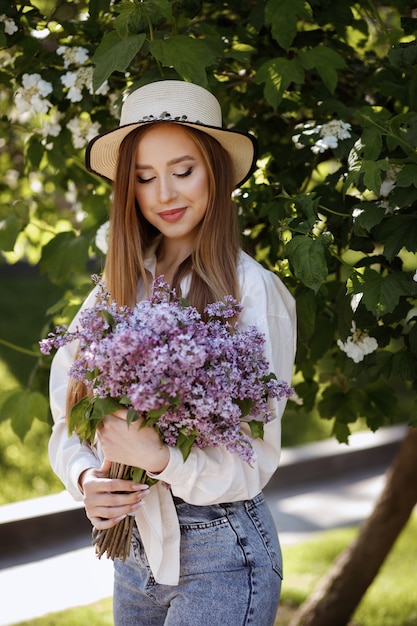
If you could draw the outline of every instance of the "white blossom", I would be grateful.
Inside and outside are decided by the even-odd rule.
[[[332,120],[327,123],[322,125],[320,132],[322,137],[332,136],[342,140],[347,139],[351,137],[351,124],[340,120]]]
[[[339,140],[347,139],[351,137],[351,124],[338,120],[333,120],[318,127],[320,136],[320,139],[310,148],[315,154],[324,152],[329,148],[333,149],[337,148]]]
[[[61,113],[55,110],[49,113],[48,117],[42,125],[41,129],[41,133],[44,138],[50,136],[55,137],[59,136],[62,129],[61,125],[59,122],[62,117]]]
[[[16,106],[20,115],[27,113],[47,113],[52,104],[44,98],[52,92],[52,84],[42,79],[41,75],[36,73],[30,75],[26,73],[22,77],[22,86],[17,89],[15,100]]]
[[[417,281],[417,269],[414,274],[413,279],[416,283]]]
[[[301,126],[297,126],[297,128],[302,128],[301,133],[294,135],[292,139],[298,148],[303,147],[303,144],[300,140],[303,135],[307,137],[318,135],[318,138],[311,147],[312,152],[316,154],[325,152],[329,149],[333,149],[337,148],[339,140],[347,139],[351,137],[351,126],[349,123],[334,119],[327,123],[321,125],[314,122],[309,122]]]
[[[93,76],[94,68],[90,66],[80,68],[76,71],[69,71],[60,78],[64,86],[68,88],[67,98],[72,102],[78,102],[82,100],[82,91],[85,87],[91,95],[95,94],[105,95],[110,88],[106,80],[94,93],[93,88]]]
[[[87,213],[83,210],[82,205],[79,199],[78,194],[78,188],[73,180],[69,180],[67,184],[67,190],[65,193],[65,198],[66,202],[70,205],[72,210],[75,215],[75,219],[80,223],[87,217]]]
[[[302,398],[295,392],[293,392],[293,393],[289,399],[289,400],[293,402],[297,405],[299,406],[303,406],[304,402],[303,398]]]
[[[71,65],[82,65],[88,60],[89,56],[88,49],[78,46],[68,47],[70,46],[60,46],[56,51],[58,55],[62,56],[64,61],[64,68],[67,69]]]
[[[397,178],[398,174],[402,167],[390,165],[389,169],[386,171],[384,180],[382,181],[380,189],[380,196],[386,198],[396,186]]]
[[[13,65],[15,61],[15,55],[9,54],[11,53],[7,50],[4,49],[0,50],[0,64],[3,69],[8,66]]]
[[[315,144],[311,148],[312,152],[316,154],[326,152],[330,148],[335,149],[338,145],[338,140],[336,136],[329,135],[317,140]]]
[[[346,342],[342,342],[339,338],[337,342],[338,347],[347,354],[347,356],[357,363],[361,362],[365,356],[373,352],[379,347],[376,339],[369,336],[368,332],[356,328],[356,323],[352,321],[352,325],[351,329],[352,335],[347,338]]]
[[[12,18],[8,18],[5,14],[1,14],[3,15],[0,15],[0,22],[4,23],[4,32],[9,35],[13,35],[16,31],[17,32],[18,28],[15,22]]]
[[[87,145],[89,141],[99,134],[100,126],[97,122],[92,123],[89,117],[82,117],[80,118],[74,118],[68,122],[67,127],[71,131],[73,144],[76,149],[82,149]]]
[[[110,93],[108,99],[108,109],[110,113],[115,119],[119,119],[120,117],[120,106],[118,102],[119,98],[119,94],[115,93]],[[104,85],[109,86],[107,85],[109,84],[105,83],[100,87],[99,91],[101,91]]]
[[[353,209],[352,213],[352,217],[354,221],[362,214],[364,213],[364,210],[360,208],[357,207]]]
[[[82,95],[81,91],[84,85],[82,84],[80,80],[76,81],[78,77],[76,72],[71,71],[66,73],[65,75],[61,76],[61,81],[64,86],[68,88],[67,98],[72,102],[78,102],[82,100]]]
[[[107,254],[108,250],[109,223],[109,221],[106,221],[105,223],[101,225],[97,231],[95,239],[95,243],[98,249],[105,255]]]
[[[300,133],[293,135],[292,140],[296,146],[299,150],[305,146],[300,141],[301,135],[307,136],[315,134],[318,132],[317,128],[315,123],[310,122],[303,124],[298,124],[294,127],[297,129],[302,129]]]

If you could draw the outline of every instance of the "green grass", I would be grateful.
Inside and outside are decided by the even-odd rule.
[[[82,625],[95,626],[113,626],[112,609],[112,599],[106,599],[90,605],[79,607],[56,613],[50,614],[44,617],[23,622],[18,626],[78,626]]]
[[[415,579],[415,557],[417,553],[417,515],[414,515],[395,545],[372,585],[368,590],[352,619],[355,626],[417,626],[417,589]],[[357,532],[356,527],[325,532],[313,539],[297,545],[283,547],[285,575],[280,605],[275,626],[286,626],[297,607],[311,594],[321,577],[327,572],[335,558],[351,541]],[[19,626],[77,626],[82,623],[91,626],[104,626],[112,624],[112,605],[111,598],[86,607],[79,607],[21,623]]]
[[[352,618],[355,626],[417,626],[417,591],[415,575],[417,547],[417,516],[414,514],[398,540]],[[282,595],[282,603],[285,611],[285,607],[298,606],[314,591],[320,579],[328,570],[332,562],[353,539],[358,531],[355,527],[327,532],[308,542],[283,548],[285,572],[285,576]],[[286,622],[278,622],[279,626],[283,626]]]

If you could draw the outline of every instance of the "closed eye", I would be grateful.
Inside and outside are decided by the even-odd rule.
[[[190,175],[193,171],[193,166],[191,166],[183,173],[179,174],[175,174],[177,177],[184,178]]]
[[[150,182],[155,178],[153,177],[146,179],[139,176],[137,176],[137,182],[140,184],[145,184]]]

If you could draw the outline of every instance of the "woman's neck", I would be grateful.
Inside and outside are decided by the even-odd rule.
[[[156,268],[156,275],[159,276],[163,275],[165,281],[171,285],[175,274],[179,266],[192,252],[193,247],[191,243],[186,244],[164,238],[161,241],[156,252],[157,261]]]

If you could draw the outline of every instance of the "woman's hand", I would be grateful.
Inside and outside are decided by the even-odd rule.
[[[169,460],[169,449],[161,440],[159,433],[152,427],[141,427],[141,421],[137,421],[128,425],[126,421],[127,410],[121,410],[113,414],[108,415],[103,419],[97,430],[98,437],[106,459],[115,462],[141,468],[152,473],[161,473],[167,465]]]
[[[95,527],[100,530],[111,528],[128,515],[137,511],[144,503],[144,499],[149,491],[149,487],[129,480],[108,478],[111,462],[105,460],[100,469],[92,468],[85,471],[80,476],[79,483],[84,495],[84,504],[88,518]]]

